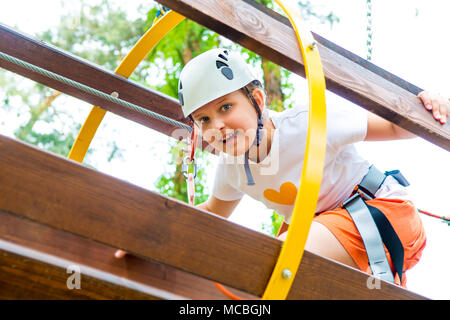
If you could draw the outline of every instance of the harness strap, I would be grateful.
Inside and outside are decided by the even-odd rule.
[[[364,177],[358,186],[361,189],[368,194],[371,198],[375,198],[375,194],[380,187],[383,183],[386,177],[386,175],[377,169],[375,166],[371,165],[369,169],[369,171]]]
[[[397,234],[389,221],[381,211],[375,207],[366,204],[362,196],[363,195],[369,199],[374,198],[377,191],[383,183],[387,176],[392,175],[402,186],[409,186],[408,182],[398,170],[391,171],[384,173],[380,172],[373,164],[369,169],[369,171],[358,186],[358,192],[341,205],[349,212],[362,238],[368,256],[369,264],[374,275],[386,281],[394,282],[394,277],[385,253],[383,243],[390,254],[393,263],[401,283],[403,271],[404,253],[404,248]]]
[[[381,236],[381,238],[389,253],[397,274],[398,274],[400,282],[402,282],[403,269],[404,257],[404,248],[397,234],[387,218],[385,216],[378,208],[371,206],[366,203],[366,204],[379,231]]]
[[[376,224],[370,213],[369,209],[360,194],[356,194],[349,199],[343,205],[350,215],[363,241],[366,251],[371,269],[374,276],[389,282],[394,283],[394,277],[391,271],[389,263],[386,256],[382,240]]]

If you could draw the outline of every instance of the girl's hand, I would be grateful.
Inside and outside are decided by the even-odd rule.
[[[432,112],[433,116],[436,120],[441,122],[442,125],[446,123],[449,117],[450,113],[450,99],[443,98],[442,96],[426,91],[421,91],[418,95],[426,109]]]

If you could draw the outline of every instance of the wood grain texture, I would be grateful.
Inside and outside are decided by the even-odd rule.
[[[99,279],[104,275],[106,279],[108,277],[105,273],[97,272],[95,278],[83,273],[83,267],[80,279],[80,289],[75,288],[69,289],[67,285],[68,278],[72,274],[67,272],[66,268],[49,263],[45,261],[48,256],[41,256],[36,252],[26,251],[34,256],[32,257],[12,251],[10,247],[8,250],[2,248],[0,251],[0,299],[18,299],[22,300],[35,299],[41,300],[48,299],[98,299],[102,300],[107,299],[131,299],[135,300],[152,299],[156,298],[152,296],[105,280]],[[35,257],[40,257],[43,259],[38,259]],[[69,261],[67,266],[71,265]]]
[[[450,151],[450,124],[442,125],[433,119],[432,115],[423,107],[420,101],[416,96],[419,88],[369,63],[363,63],[361,58],[357,58],[325,39],[316,35],[326,80],[327,89],[425,139],[445,149]],[[304,77],[304,66],[294,31],[290,25],[286,23],[286,18],[261,6],[250,0],[158,0],[164,5],[218,33],[291,71]]]
[[[122,259],[113,258],[116,249],[95,241],[78,236],[72,233],[62,231],[30,220],[26,218],[0,211],[0,239],[5,241],[60,258],[71,261],[71,264],[86,266],[118,277],[122,279],[139,283],[148,287],[154,288],[153,296],[165,299],[225,300],[229,299],[218,291],[212,282],[197,276],[166,265],[131,255],[127,255]],[[258,297],[229,288],[234,293],[247,299],[255,299]]]
[[[250,230],[219,217],[197,209],[179,201],[170,199],[85,167],[75,162],[51,154],[12,139],[0,136],[0,210],[19,216],[111,246],[123,249],[145,259],[151,259],[230,286],[258,296],[262,295],[279,253],[281,242],[264,234]],[[304,256],[289,296],[292,299],[421,299],[421,296],[384,282],[381,290],[369,290],[366,284],[368,275],[305,251]]]

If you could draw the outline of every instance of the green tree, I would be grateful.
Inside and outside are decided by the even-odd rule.
[[[141,35],[145,22],[145,15],[140,19],[131,21],[127,19],[127,13],[119,7],[115,7],[110,1],[104,0],[98,4],[93,5],[81,0],[79,4],[79,11],[70,12],[60,18],[59,26],[36,35],[36,37],[55,46],[109,69],[113,71]],[[71,113],[57,108],[54,103],[63,95],[59,92],[40,84],[36,84],[29,90],[18,92],[10,86],[7,90],[5,102],[9,105],[11,96],[20,96],[21,104],[27,108],[27,121],[17,128],[15,135],[19,139],[38,146],[43,149],[67,156],[82,124],[65,121],[65,130],[54,129],[49,133],[36,130],[36,124],[40,122],[53,123],[60,118],[68,119],[72,118]],[[110,143],[111,148],[109,160],[120,155],[120,150],[116,143]],[[18,84],[17,80],[13,82]]]

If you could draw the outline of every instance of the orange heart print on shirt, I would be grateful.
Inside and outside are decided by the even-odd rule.
[[[263,194],[266,199],[272,202],[284,205],[293,205],[295,202],[297,194],[297,188],[293,183],[289,182],[286,182],[281,185],[280,190],[279,192],[273,189],[266,189]]]

